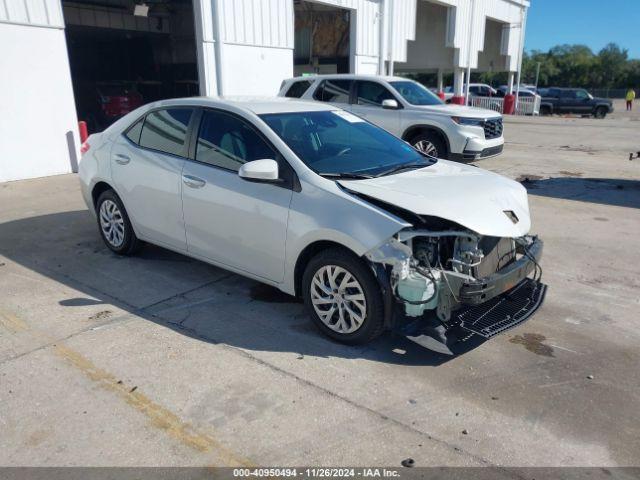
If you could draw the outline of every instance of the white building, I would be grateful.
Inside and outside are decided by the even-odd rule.
[[[467,69],[517,72],[529,0],[145,0],[36,0],[1,0],[0,5],[0,103],[4,114],[0,116],[0,182],[71,172],[77,167],[79,145],[77,120],[87,120],[94,129],[108,121],[107,111],[115,106],[104,99],[113,95],[133,95],[143,103],[160,98],[194,95],[276,95],[282,79],[307,72],[336,73],[453,72],[456,94],[462,95],[463,76]]]

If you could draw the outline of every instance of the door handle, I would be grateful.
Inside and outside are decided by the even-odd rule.
[[[131,160],[132,159],[128,156],[124,154],[115,154],[115,161],[119,164],[124,165],[128,164]]]
[[[188,186],[192,188],[201,188],[206,185],[206,181],[197,177],[189,175],[183,175],[183,183]]]

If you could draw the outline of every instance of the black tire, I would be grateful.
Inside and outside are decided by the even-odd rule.
[[[550,107],[548,106],[541,106],[540,109],[540,115],[543,116],[547,116],[551,115],[552,111]]]
[[[442,159],[448,159],[448,152],[446,144],[442,138],[438,133],[431,131],[426,131],[417,134],[411,138],[410,143],[413,147],[419,150],[421,149],[419,146],[420,142],[427,142],[431,144],[435,149],[435,154],[429,152],[429,154]]]
[[[604,119],[606,116],[608,112],[608,109],[605,107],[597,107],[594,113],[594,117],[598,119]]]
[[[105,190],[99,197],[96,203],[96,212],[98,229],[103,240],[107,247],[115,253],[119,255],[131,255],[137,252],[143,244],[136,236],[125,208],[119,196],[112,190]],[[116,205],[123,223],[123,238],[121,243],[110,240],[107,236],[101,224],[101,208],[104,202],[111,202]]]
[[[380,335],[384,330],[384,303],[380,287],[371,270],[363,261],[347,250],[336,248],[331,248],[319,253],[310,260],[305,269],[302,280],[302,294],[307,312],[319,330],[332,339],[348,345],[356,345],[368,343]],[[341,333],[331,329],[321,320],[313,307],[311,289],[314,275],[326,266],[337,266],[347,271],[357,280],[364,294],[366,305],[366,314],[363,322],[356,330],[350,333]]]

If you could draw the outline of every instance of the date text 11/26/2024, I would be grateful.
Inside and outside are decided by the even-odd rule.
[[[233,477],[279,477],[302,478],[386,478],[400,477],[399,469],[377,468],[261,468],[249,469],[246,468],[242,469],[233,469]]]

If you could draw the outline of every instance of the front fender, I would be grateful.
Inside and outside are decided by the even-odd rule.
[[[291,294],[295,294],[295,269],[297,261],[304,249],[315,242],[328,241],[343,246],[358,256],[362,256],[368,251],[377,246],[402,229],[411,225],[380,208],[364,201],[340,188],[335,183],[328,189],[320,188],[304,181],[302,191],[293,195],[290,208],[287,232],[285,259],[285,277],[281,290]]]

